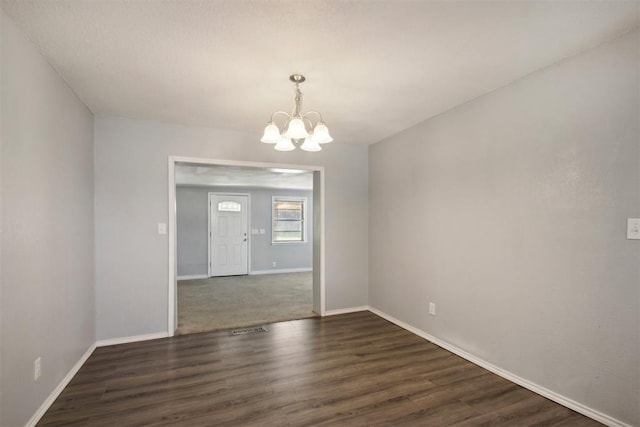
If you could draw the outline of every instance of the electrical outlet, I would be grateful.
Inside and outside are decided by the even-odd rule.
[[[429,309],[428,307],[429,314],[435,316],[436,314],[436,306],[434,302],[429,302]]]
[[[34,366],[34,380],[38,380],[41,375],[41,357],[37,357],[39,358],[35,359]]]
[[[277,262],[273,261],[275,262],[272,262],[272,267],[275,268],[277,267]]]

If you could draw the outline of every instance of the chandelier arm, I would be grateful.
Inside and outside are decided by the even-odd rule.
[[[285,129],[287,128],[288,124],[293,117],[287,112],[280,110],[273,113],[272,112],[270,124],[271,123],[275,124],[275,123],[274,119],[276,115],[283,115],[287,118],[284,122],[283,127]]]
[[[288,120],[292,118],[292,116],[288,113],[284,111],[274,111],[276,112],[272,113],[270,121],[273,122],[274,120],[275,115],[279,114],[283,114],[286,116]]]
[[[310,129],[313,129],[314,127],[313,122],[309,119],[306,117],[306,113],[300,117],[304,121],[308,122]]]
[[[309,114],[314,113],[318,115],[320,119],[319,123],[324,123],[324,121],[322,116],[318,111],[312,110],[303,114],[302,117],[305,118]]]

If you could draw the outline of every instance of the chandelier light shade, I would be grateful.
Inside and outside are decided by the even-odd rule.
[[[289,79],[294,83],[295,101],[295,106],[292,114],[282,111],[276,111],[271,115],[271,119],[264,130],[261,142],[268,144],[275,144],[275,149],[279,151],[290,151],[295,150],[296,146],[303,150],[313,152],[322,150],[321,144],[325,144],[333,141],[328,129],[322,118],[321,114],[316,111],[301,112],[302,100],[302,93],[298,85],[305,81],[305,77],[299,74],[292,74]],[[275,123],[274,118],[278,115],[284,115],[286,119],[282,127],[283,131]],[[315,124],[311,119],[316,119]]]
[[[303,139],[308,137],[309,135],[306,130],[305,125],[302,119],[298,118],[292,118],[289,122],[284,136],[288,138],[297,139]]]
[[[320,121],[316,126],[313,132],[312,139],[316,142],[320,144],[328,143],[333,141],[333,139],[330,135],[328,129],[324,123]]]
[[[300,147],[303,150],[313,152],[322,150],[319,144],[311,138],[306,138]]]
[[[271,144],[275,144],[279,142],[281,138],[279,130],[277,126],[273,124],[269,124],[265,129],[264,134],[260,142]]]
[[[295,147],[290,138],[280,137],[279,141],[276,144],[274,148],[279,151],[290,151],[295,150]]]

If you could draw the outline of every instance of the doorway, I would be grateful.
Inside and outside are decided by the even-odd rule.
[[[248,210],[249,202],[249,194],[216,193],[208,193],[209,226],[208,241],[209,257],[209,277],[244,275],[248,274],[248,250],[249,244],[248,240],[249,220]]]
[[[196,167],[224,166],[243,169],[254,168],[266,171],[299,170],[311,175],[313,183],[313,194],[309,200],[315,207],[309,219],[312,229],[309,235],[309,243],[313,246],[312,261],[312,274],[310,273],[312,283],[313,311],[317,315],[325,315],[325,283],[324,224],[324,167],[245,162],[197,158],[169,157],[168,161],[169,225],[169,272],[168,295],[168,335],[174,336],[178,324],[177,297],[177,245],[176,208],[176,166],[188,165]],[[248,224],[247,240],[250,241],[251,235],[258,233],[263,234],[262,229],[258,230],[257,225],[253,226],[255,230]],[[251,250],[249,250],[248,258],[249,272],[251,274]],[[228,247],[225,252],[228,260],[230,253]],[[246,201],[250,207],[251,198]],[[244,231],[242,231],[242,237],[244,242]],[[211,251],[211,244],[207,249]],[[251,276],[238,276],[242,277],[253,277]]]

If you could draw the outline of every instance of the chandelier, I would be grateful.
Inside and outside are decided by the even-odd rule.
[[[277,111],[272,114],[271,118],[264,131],[261,142],[269,144],[275,144],[275,149],[279,151],[290,151],[295,149],[298,144],[301,150],[309,151],[321,151],[321,144],[329,143],[333,141],[328,129],[324,122],[320,113],[316,111],[301,112],[302,96],[299,85],[305,81],[305,76],[298,74],[293,74],[289,78],[295,85],[295,105],[292,114],[282,111]],[[274,122],[274,117],[279,114],[285,116],[286,120],[283,127],[285,130],[281,133],[279,128]],[[315,124],[310,120],[309,115],[317,115]]]

